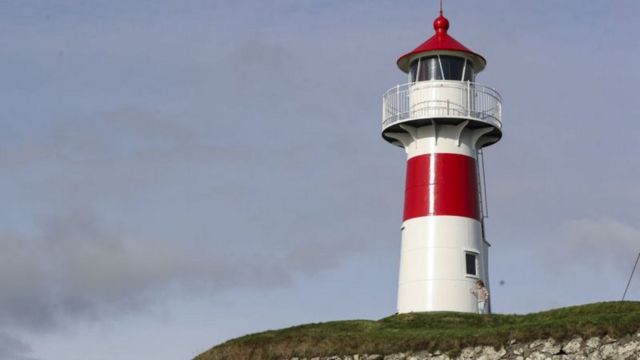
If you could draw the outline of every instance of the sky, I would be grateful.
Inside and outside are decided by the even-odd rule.
[[[0,1],[0,209],[0,360],[189,359],[216,344],[243,334],[303,323],[356,318],[377,319],[395,313],[405,164],[405,152],[381,140],[381,95],[407,78],[395,66],[396,59],[432,35],[438,1],[239,0],[235,1],[5,0]],[[640,43],[640,4],[636,1],[568,1],[445,0],[445,14],[451,22],[449,33],[489,61],[476,81],[496,88],[503,95],[503,140],[485,150],[488,202],[487,239],[492,244],[490,258],[493,310],[499,313],[526,313],[563,306],[620,299],[640,247],[640,109],[638,98]],[[626,298],[640,301],[640,277],[637,273]]]

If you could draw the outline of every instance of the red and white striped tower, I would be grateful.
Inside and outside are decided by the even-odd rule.
[[[393,87],[383,96],[383,117],[382,136],[387,142],[404,148],[408,156],[398,296],[398,312],[451,311],[476,312],[476,298],[470,291],[478,279],[482,279],[488,287],[488,243],[485,239],[483,223],[484,215],[479,167],[482,148],[495,143],[501,138],[501,97],[494,89],[475,83],[475,77],[486,65],[485,59],[467,48],[448,34],[449,22],[442,14],[434,20],[435,34],[415,49],[399,58],[397,62],[398,67],[409,76],[409,83]]]

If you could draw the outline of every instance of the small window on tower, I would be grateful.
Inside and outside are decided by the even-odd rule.
[[[466,274],[469,275],[476,276],[478,275],[477,268],[477,255],[478,254],[466,252],[468,253],[465,253],[466,267]]]

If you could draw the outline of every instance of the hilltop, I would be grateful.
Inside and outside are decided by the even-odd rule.
[[[564,308],[523,315],[509,315],[501,314],[483,315],[447,312],[429,313],[415,313],[395,315],[378,320],[354,320],[307,324],[279,330],[274,330],[243,336],[218,345],[196,357],[195,360],[244,359],[282,359],[296,356],[301,357],[328,356],[336,354],[390,354],[409,351],[440,351],[455,355],[465,347],[483,345],[500,347],[510,342],[522,342],[550,338],[561,341],[577,337],[589,338],[599,336],[621,337],[640,330],[640,302],[606,302]]]

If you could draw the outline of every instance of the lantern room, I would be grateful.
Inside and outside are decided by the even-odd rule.
[[[401,56],[397,61],[397,67],[409,76],[407,83],[389,89],[383,97],[383,138],[394,145],[401,146],[395,134],[405,132],[403,125],[418,126],[442,124],[455,125],[466,122],[465,126],[472,129],[492,127],[479,144],[481,148],[497,142],[502,137],[501,108],[502,97],[495,89],[476,83],[476,76],[486,67],[486,60],[480,55],[472,51],[448,34],[449,22],[441,13],[433,23],[435,34],[413,50]]]

